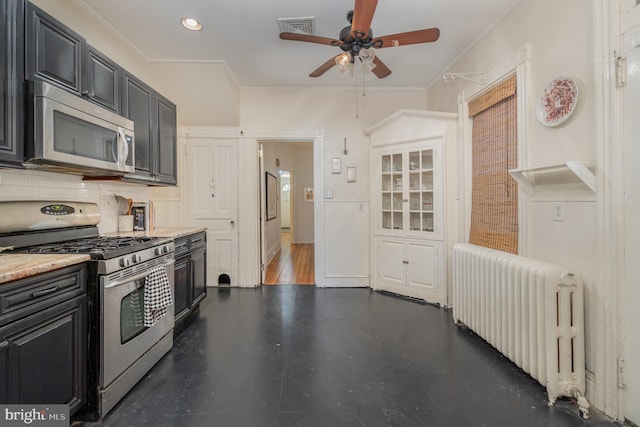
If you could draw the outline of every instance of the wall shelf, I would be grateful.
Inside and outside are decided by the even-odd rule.
[[[516,181],[521,188],[531,196],[535,196],[536,192],[536,186],[544,185],[565,184],[576,182],[576,178],[590,189],[594,194],[596,189],[596,184],[595,175],[592,171],[587,163],[578,161],[567,161],[563,163],[533,168],[524,168],[512,169],[508,172]]]

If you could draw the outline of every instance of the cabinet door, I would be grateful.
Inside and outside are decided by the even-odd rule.
[[[198,249],[193,250],[191,257],[192,285],[192,306],[199,304],[200,301],[205,298],[206,294],[206,246]]]
[[[78,94],[82,91],[82,67],[86,46],[85,40],[79,35],[43,11],[29,2],[27,6],[26,29],[26,44],[27,48],[26,59],[27,75],[29,79],[39,78]]]
[[[176,109],[175,105],[165,98],[156,93],[155,114],[156,112],[156,143],[157,147],[156,164],[156,180],[160,183],[173,185],[177,184],[176,161],[177,133],[176,114]]]
[[[398,236],[403,235],[438,240],[442,238],[443,210],[442,158],[440,154],[442,143],[442,138],[428,141],[405,144],[399,147],[380,149],[376,152],[377,163],[373,166],[378,171],[373,175],[374,183],[374,209],[378,217],[374,218],[375,232]]]
[[[154,92],[152,88],[128,73],[124,72],[122,95],[122,115],[134,121],[135,129],[135,167],[136,171],[134,177],[140,179],[153,180],[155,163],[154,156],[156,155],[154,150],[153,113]]]
[[[443,276],[444,266],[442,242],[416,239],[408,239],[385,237],[375,237],[374,282],[374,289],[385,290],[394,293],[424,300],[431,303],[444,305],[446,301]]]
[[[175,311],[175,318],[177,322],[183,317],[188,314],[190,308],[191,292],[191,262],[188,256],[176,258],[174,275]]]
[[[24,90],[23,77],[24,50],[23,45],[24,4],[23,0],[4,0],[0,5],[0,153],[0,164],[8,165],[22,163],[24,147],[23,140],[23,126],[24,122],[23,103]]]
[[[444,263],[442,253],[442,243],[433,241],[408,241],[405,246],[406,274],[406,295],[416,298],[423,299],[428,302],[444,305],[446,301],[444,301],[443,274]]]
[[[379,238],[376,242],[376,260],[375,265],[378,270],[375,275],[374,282],[374,288],[401,294],[404,293],[405,275],[404,243],[399,239]]]
[[[0,328],[0,402],[12,403],[69,404],[71,415],[81,408],[86,401],[87,352],[86,347],[86,296],[81,296]]]
[[[404,230],[404,218],[405,202],[404,191],[403,156],[402,152],[392,152],[381,155],[380,168],[380,179],[379,183],[381,192],[381,228],[385,230],[395,230],[400,231]]]
[[[114,62],[94,48],[89,46],[87,52],[86,88],[82,93],[91,101],[117,113],[120,111],[120,67]]]

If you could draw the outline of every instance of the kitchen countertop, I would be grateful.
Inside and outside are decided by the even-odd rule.
[[[0,255],[0,285],[21,279],[41,274],[68,266],[89,261],[90,257],[86,254],[21,254],[5,253]]]
[[[139,237],[149,237],[176,238],[193,234],[200,232],[207,231],[206,227],[160,227],[150,231],[119,232],[106,233],[105,236]]]

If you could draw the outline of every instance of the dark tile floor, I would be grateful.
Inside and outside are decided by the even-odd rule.
[[[251,426],[265,427],[274,426],[466,426],[619,426],[601,414],[593,413],[589,421],[581,419],[576,405],[569,400],[561,400],[554,406],[547,406],[545,389],[471,332],[453,325],[450,311],[363,289],[321,289],[299,286],[274,286],[255,289],[210,289],[198,319],[175,341],[174,347],[101,423],[78,424],[86,426]]]

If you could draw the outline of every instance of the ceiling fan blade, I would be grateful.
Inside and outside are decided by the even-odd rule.
[[[391,74],[391,70],[380,60],[378,56],[376,56],[373,61],[373,62],[376,66],[371,72],[377,76],[379,78],[384,78],[390,75]]]
[[[334,56],[327,61],[311,73],[310,72],[309,77],[319,77],[334,66],[336,65]]]
[[[299,33],[283,32],[279,35],[280,39],[287,40],[300,41],[320,44],[334,46],[339,46],[343,44],[343,42],[339,40],[331,38]]]
[[[380,48],[393,47],[413,44],[433,42],[439,39],[440,32],[438,28],[427,29],[407,32],[377,37],[372,40],[372,43],[375,48]]]
[[[355,4],[354,9],[351,26],[351,34],[354,38],[359,36],[365,38],[368,36],[371,24],[377,4],[377,0],[355,0]]]

